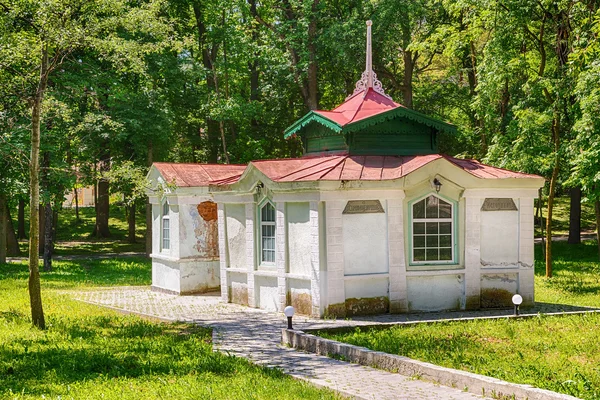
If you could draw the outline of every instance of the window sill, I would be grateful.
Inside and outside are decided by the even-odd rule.
[[[459,273],[464,273],[465,269],[463,266],[453,265],[455,266],[448,266],[443,269],[435,269],[428,266],[424,266],[424,268],[418,269],[411,269],[406,271],[406,276],[412,276],[435,275],[449,275]]]
[[[354,281],[352,280],[373,279],[382,279],[389,278],[389,273],[385,272],[385,273],[362,274],[348,275],[344,275],[344,280],[349,280]]]

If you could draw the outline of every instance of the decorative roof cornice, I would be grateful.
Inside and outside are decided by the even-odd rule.
[[[295,123],[284,132],[284,136],[286,139],[296,134],[309,124],[315,122],[322,125],[336,133],[341,132],[345,134],[351,133],[397,118],[404,118],[428,126],[437,130],[449,133],[456,133],[456,126],[442,121],[437,120],[419,112],[403,107],[398,107],[358,121],[342,126],[318,113],[311,111]]]
[[[310,123],[315,122],[320,124],[330,129],[335,132],[342,132],[342,127],[337,123],[313,111],[311,111],[284,131],[284,138],[286,139],[294,135],[299,131]]]
[[[426,115],[404,107],[398,107],[344,126],[342,130],[345,133],[352,133],[377,124],[397,118],[404,118],[428,126],[437,130],[449,133],[456,133],[456,126],[430,117]]]

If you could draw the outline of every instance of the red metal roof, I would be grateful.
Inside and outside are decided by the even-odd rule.
[[[433,161],[443,158],[477,178],[486,179],[529,178],[540,178],[540,176],[511,171],[486,165],[474,160],[464,160],[437,154],[430,155],[410,156],[360,156],[338,155],[292,159],[267,160],[255,161],[251,163],[253,165],[270,179],[276,182],[323,181],[339,181],[343,180],[364,181],[378,181],[399,179]]]
[[[535,175],[511,171],[483,164],[475,160],[459,159],[439,154],[412,156],[351,156],[346,154],[289,159],[259,160],[250,163],[270,179],[275,182],[343,181],[373,181],[394,180],[404,177],[429,163],[442,158],[478,178],[485,179],[530,178],[541,178]],[[167,182],[173,182],[179,187],[203,187],[211,185],[225,185],[237,182],[246,169],[247,165],[201,164],[153,163]]]
[[[369,88],[366,93],[360,91],[333,110],[331,111],[315,110],[314,112],[319,114],[333,121],[342,126],[385,112],[398,107],[405,107],[400,104],[396,103],[389,98],[378,93],[371,88]]]
[[[226,180],[232,183],[238,180],[246,168],[246,165],[216,164],[192,164],[170,163],[155,163],[153,164],[162,175],[166,182],[174,182],[177,187],[198,187],[207,186],[210,184]]]

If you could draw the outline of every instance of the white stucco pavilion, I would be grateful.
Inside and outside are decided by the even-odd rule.
[[[149,174],[154,190],[149,194],[153,209],[153,289],[182,294],[219,289],[223,300],[277,312],[292,304],[299,313],[317,316],[345,316],[374,313],[478,309],[510,306],[510,298],[517,292],[524,298],[524,307],[534,302],[533,203],[545,179],[537,176],[507,170],[437,154],[438,133],[443,130],[452,132],[454,127],[403,107],[385,94],[370,65],[370,54],[367,50],[367,68],[356,89],[343,104],[331,111],[312,111],[287,130],[286,136],[299,136],[305,147],[305,157],[295,159],[259,160],[244,166],[154,163]]]

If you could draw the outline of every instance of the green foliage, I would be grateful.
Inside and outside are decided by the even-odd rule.
[[[307,112],[311,66],[316,68],[316,99],[320,108],[332,109],[351,93],[364,68],[364,20],[373,19],[373,63],[386,91],[399,103],[413,95],[413,109],[458,125],[458,134],[442,135],[439,151],[452,155],[475,157],[494,165],[550,177],[555,164],[559,166],[558,191],[563,186],[581,186],[588,201],[599,198],[600,160],[598,133],[600,12],[597,2],[513,0],[457,0],[379,1],[335,0],[298,1],[210,0],[205,2],[148,0],[133,3],[122,0],[47,0],[34,2],[21,0],[0,7],[0,122],[0,189],[14,197],[26,194],[30,101],[37,85],[42,36],[52,56],[59,56],[48,85],[42,128],[42,153],[51,154],[50,167],[42,186],[43,198],[58,204],[62,195],[74,186],[93,183],[102,177],[100,160],[109,159],[115,174],[113,191],[122,190],[131,202],[135,177],[124,183],[125,170],[143,174],[151,161],[245,163],[252,160],[302,155],[298,140],[283,140],[283,131]],[[551,127],[560,122],[556,135]]]

